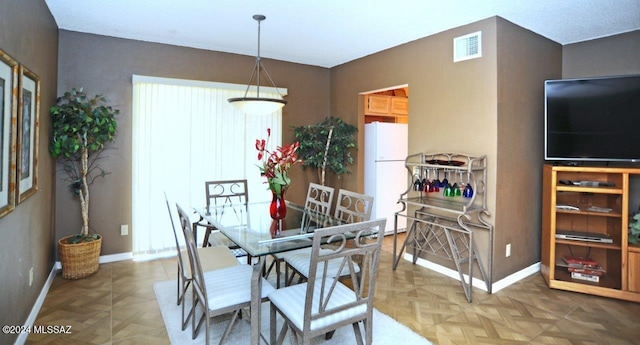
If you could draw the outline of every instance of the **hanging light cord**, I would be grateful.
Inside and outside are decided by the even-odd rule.
[[[256,79],[256,97],[260,98],[260,79],[261,69],[265,74],[267,76],[268,80],[273,86],[280,97],[283,97],[279,91],[271,77],[266,69],[262,63],[260,52],[261,28],[261,21],[267,18],[263,15],[254,15],[252,18],[258,22],[258,46],[255,66],[253,70],[248,84],[245,93],[244,97],[246,98],[252,82]]]

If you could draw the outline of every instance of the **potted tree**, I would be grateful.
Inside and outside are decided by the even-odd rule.
[[[349,174],[348,165],[353,163],[354,159],[351,155],[351,149],[357,147],[357,142],[355,136],[358,127],[351,125],[336,117],[328,117],[320,123],[313,125],[293,127],[296,139],[299,143],[298,155],[303,161],[303,167],[309,167],[317,169],[318,177],[321,184],[324,185],[325,181],[326,172],[329,171],[339,177],[344,174]]]
[[[628,243],[631,244],[636,245],[640,243],[640,210],[633,214],[629,222],[628,237]]]
[[[100,94],[91,98],[81,89],[73,89],[57,99],[56,104],[50,108],[50,113],[53,127],[49,149],[51,155],[59,161],[69,183],[69,189],[79,200],[82,219],[82,227],[80,233],[64,237],[58,241],[63,279],[80,279],[91,275],[97,272],[99,267],[98,262],[101,248],[102,238],[98,233],[89,234],[89,187],[98,177],[104,177],[108,173],[100,167],[99,162],[106,143],[113,141],[117,124],[115,117],[120,111],[105,104],[105,99]]]

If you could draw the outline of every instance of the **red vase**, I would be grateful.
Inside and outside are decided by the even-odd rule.
[[[276,191],[272,191],[272,201],[270,205],[270,214],[271,218],[275,220],[279,220],[285,218],[287,209],[286,208],[286,204],[284,198],[284,188],[279,195]]]
[[[270,215],[273,220],[270,229],[271,238],[275,238],[280,236],[282,229],[282,224],[286,215],[286,204],[284,198],[284,188],[279,195],[276,191],[272,191],[272,201],[270,205]]]

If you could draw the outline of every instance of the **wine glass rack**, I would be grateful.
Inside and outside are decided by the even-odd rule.
[[[485,219],[490,215],[487,209],[486,180],[486,156],[473,156],[456,153],[419,153],[408,156],[404,161],[408,172],[408,187],[398,201],[403,208],[395,214],[394,245],[393,252],[394,256],[393,269],[395,270],[404,252],[411,253],[414,265],[421,253],[429,253],[454,262],[467,300],[472,301],[473,270],[476,262],[488,292],[491,293],[493,249],[493,226]],[[474,239],[474,233],[479,231],[487,232],[489,237],[489,261],[488,270],[484,267]],[[398,217],[407,217],[407,233],[404,242],[397,249]]]

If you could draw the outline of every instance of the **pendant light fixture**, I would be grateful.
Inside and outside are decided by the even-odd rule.
[[[262,70],[279,95],[280,93],[274,83],[263,64],[262,63],[260,55],[260,23],[267,18],[263,15],[254,15],[252,18],[258,22],[258,51],[255,66],[252,72],[244,97],[233,98],[229,98],[228,102],[234,105],[240,111],[250,114],[270,114],[280,109],[288,103],[285,100],[276,98],[260,97],[260,80]],[[255,78],[256,82],[256,97],[248,97],[249,89]]]

